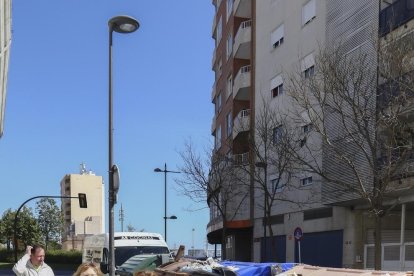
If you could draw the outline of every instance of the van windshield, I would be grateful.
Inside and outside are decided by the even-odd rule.
[[[167,247],[157,246],[126,246],[124,247],[115,247],[115,266],[119,266],[121,265],[126,261],[133,256],[137,255],[146,254],[169,254],[169,251]]]

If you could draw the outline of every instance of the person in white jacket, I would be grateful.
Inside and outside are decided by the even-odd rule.
[[[45,255],[45,251],[43,247],[39,245],[32,246],[26,246],[26,254],[14,265],[13,270],[17,276],[54,276],[54,272],[44,261]]]

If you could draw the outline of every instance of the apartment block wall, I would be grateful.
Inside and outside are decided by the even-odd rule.
[[[104,232],[104,199],[103,192],[104,188],[103,181],[103,177],[88,173],[83,174],[69,174],[64,177],[60,183],[62,196],[78,197],[78,193],[85,193],[87,198],[88,208],[80,208],[79,204],[77,199],[62,199],[62,210],[64,217],[64,229],[63,240],[64,248],[70,249],[75,244],[77,240],[83,240],[84,235],[91,234],[98,234]]]
[[[11,21],[12,23],[11,14],[12,16],[11,10],[12,0],[0,0],[0,63],[0,138],[3,133],[4,123],[4,119],[6,99],[6,92],[8,76],[9,59],[12,34],[11,31]]]
[[[375,79],[376,69],[377,65],[376,60],[377,55],[376,50],[376,43],[378,35],[379,1],[364,0],[360,1],[353,0],[349,1],[332,0],[327,2],[326,29],[326,50],[335,49],[340,48],[344,55],[357,56],[361,50],[367,56],[371,69],[367,75],[367,79],[371,78]],[[350,154],[354,156],[354,160],[358,165],[356,169],[361,178],[365,180],[364,186],[368,189],[372,186],[373,182],[372,171],[368,165],[368,161],[355,143],[347,141],[342,141],[345,136],[345,131],[342,127],[342,122],[343,116],[339,114],[331,114],[327,119],[327,131],[332,140],[338,145],[336,148],[340,146]],[[330,146],[325,146],[323,152],[323,166],[327,174],[334,179],[339,179],[350,184],[358,182],[349,166],[342,164],[331,150]],[[333,183],[325,182],[322,187],[322,194],[324,203],[332,203],[355,199],[359,197],[357,193],[352,193]],[[372,101],[368,103],[374,111],[376,107],[375,97],[372,97]],[[375,95],[376,86],[373,86],[371,92]],[[342,112],[348,112],[345,108]],[[374,126],[371,131],[375,131]]]

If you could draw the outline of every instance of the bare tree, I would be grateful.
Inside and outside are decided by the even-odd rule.
[[[288,127],[288,118],[280,113],[276,106],[270,106],[269,103],[262,99],[263,104],[256,111],[253,130],[251,129],[249,137],[249,147],[251,156],[250,161],[254,162],[253,166],[246,166],[243,164],[238,168],[249,176],[240,178],[239,182],[244,183],[247,187],[251,185],[249,180],[253,178],[254,184],[254,190],[255,204],[259,209],[263,210],[263,223],[264,237],[262,261],[267,261],[267,259],[277,260],[276,240],[274,236],[272,225],[272,215],[279,206],[291,206],[298,207],[312,204],[316,202],[315,197],[316,193],[312,191],[313,187],[298,185],[297,176],[297,172],[294,163],[295,159],[292,153],[293,148],[300,149],[300,143],[296,136],[296,132],[292,132]],[[250,124],[246,124],[238,123],[239,131],[244,131],[250,128]],[[267,253],[266,241],[269,237],[271,241],[270,254],[268,257]],[[240,165],[237,161],[234,166]]]
[[[179,192],[197,203],[207,203],[210,208],[211,221],[217,220],[222,222],[222,234],[221,238],[222,250],[222,258],[226,258],[226,234],[228,222],[234,220],[241,211],[241,207],[248,197],[248,192],[246,192],[245,187],[238,182],[235,176],[236,171],[231,158],[221,154],[215,150],[207,150],[202,154],[198,153],[191,142],[186,142],[184,150],[180,154],[184,164],[178,169],[182,172],[182,178],[176,179],[178,186]]]
[[[414,92],[412,55],[413,51],[413,36],[395,37],[389,35],[386,41],[375,41],[372,46],[373,54],[363,47],[347,53],[343,52],[341,46],[327,49],[321,49],[315,63],[314,71],[290,75],[288,91],[298,109],[290,115],[297,124],[307,124],[312,127],[312,135],[321,139],[319,143],[305,144],[302,151],[291,150],[301,168],[319,176],[324,180],[322,195],[324,202],[329,203],[352,200],[363,200],[370,212],[375,218],[375,269],[381,269],[381,238],[382,220],[398,202],[398,197],[407,187],[400,180],[413,174],[413,128],[407,117],[412,115],[412,103]]]

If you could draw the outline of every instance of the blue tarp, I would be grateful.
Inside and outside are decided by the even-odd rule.
[[[282,271],[278,272],[284,272],[294,267],[297,263],[259,263],[245,262],[227,261],[223,261],[219,263],[226,267],[232,267],[236,268],[236,272],[238,276],[270,276],[272,268],[280,267]]]

